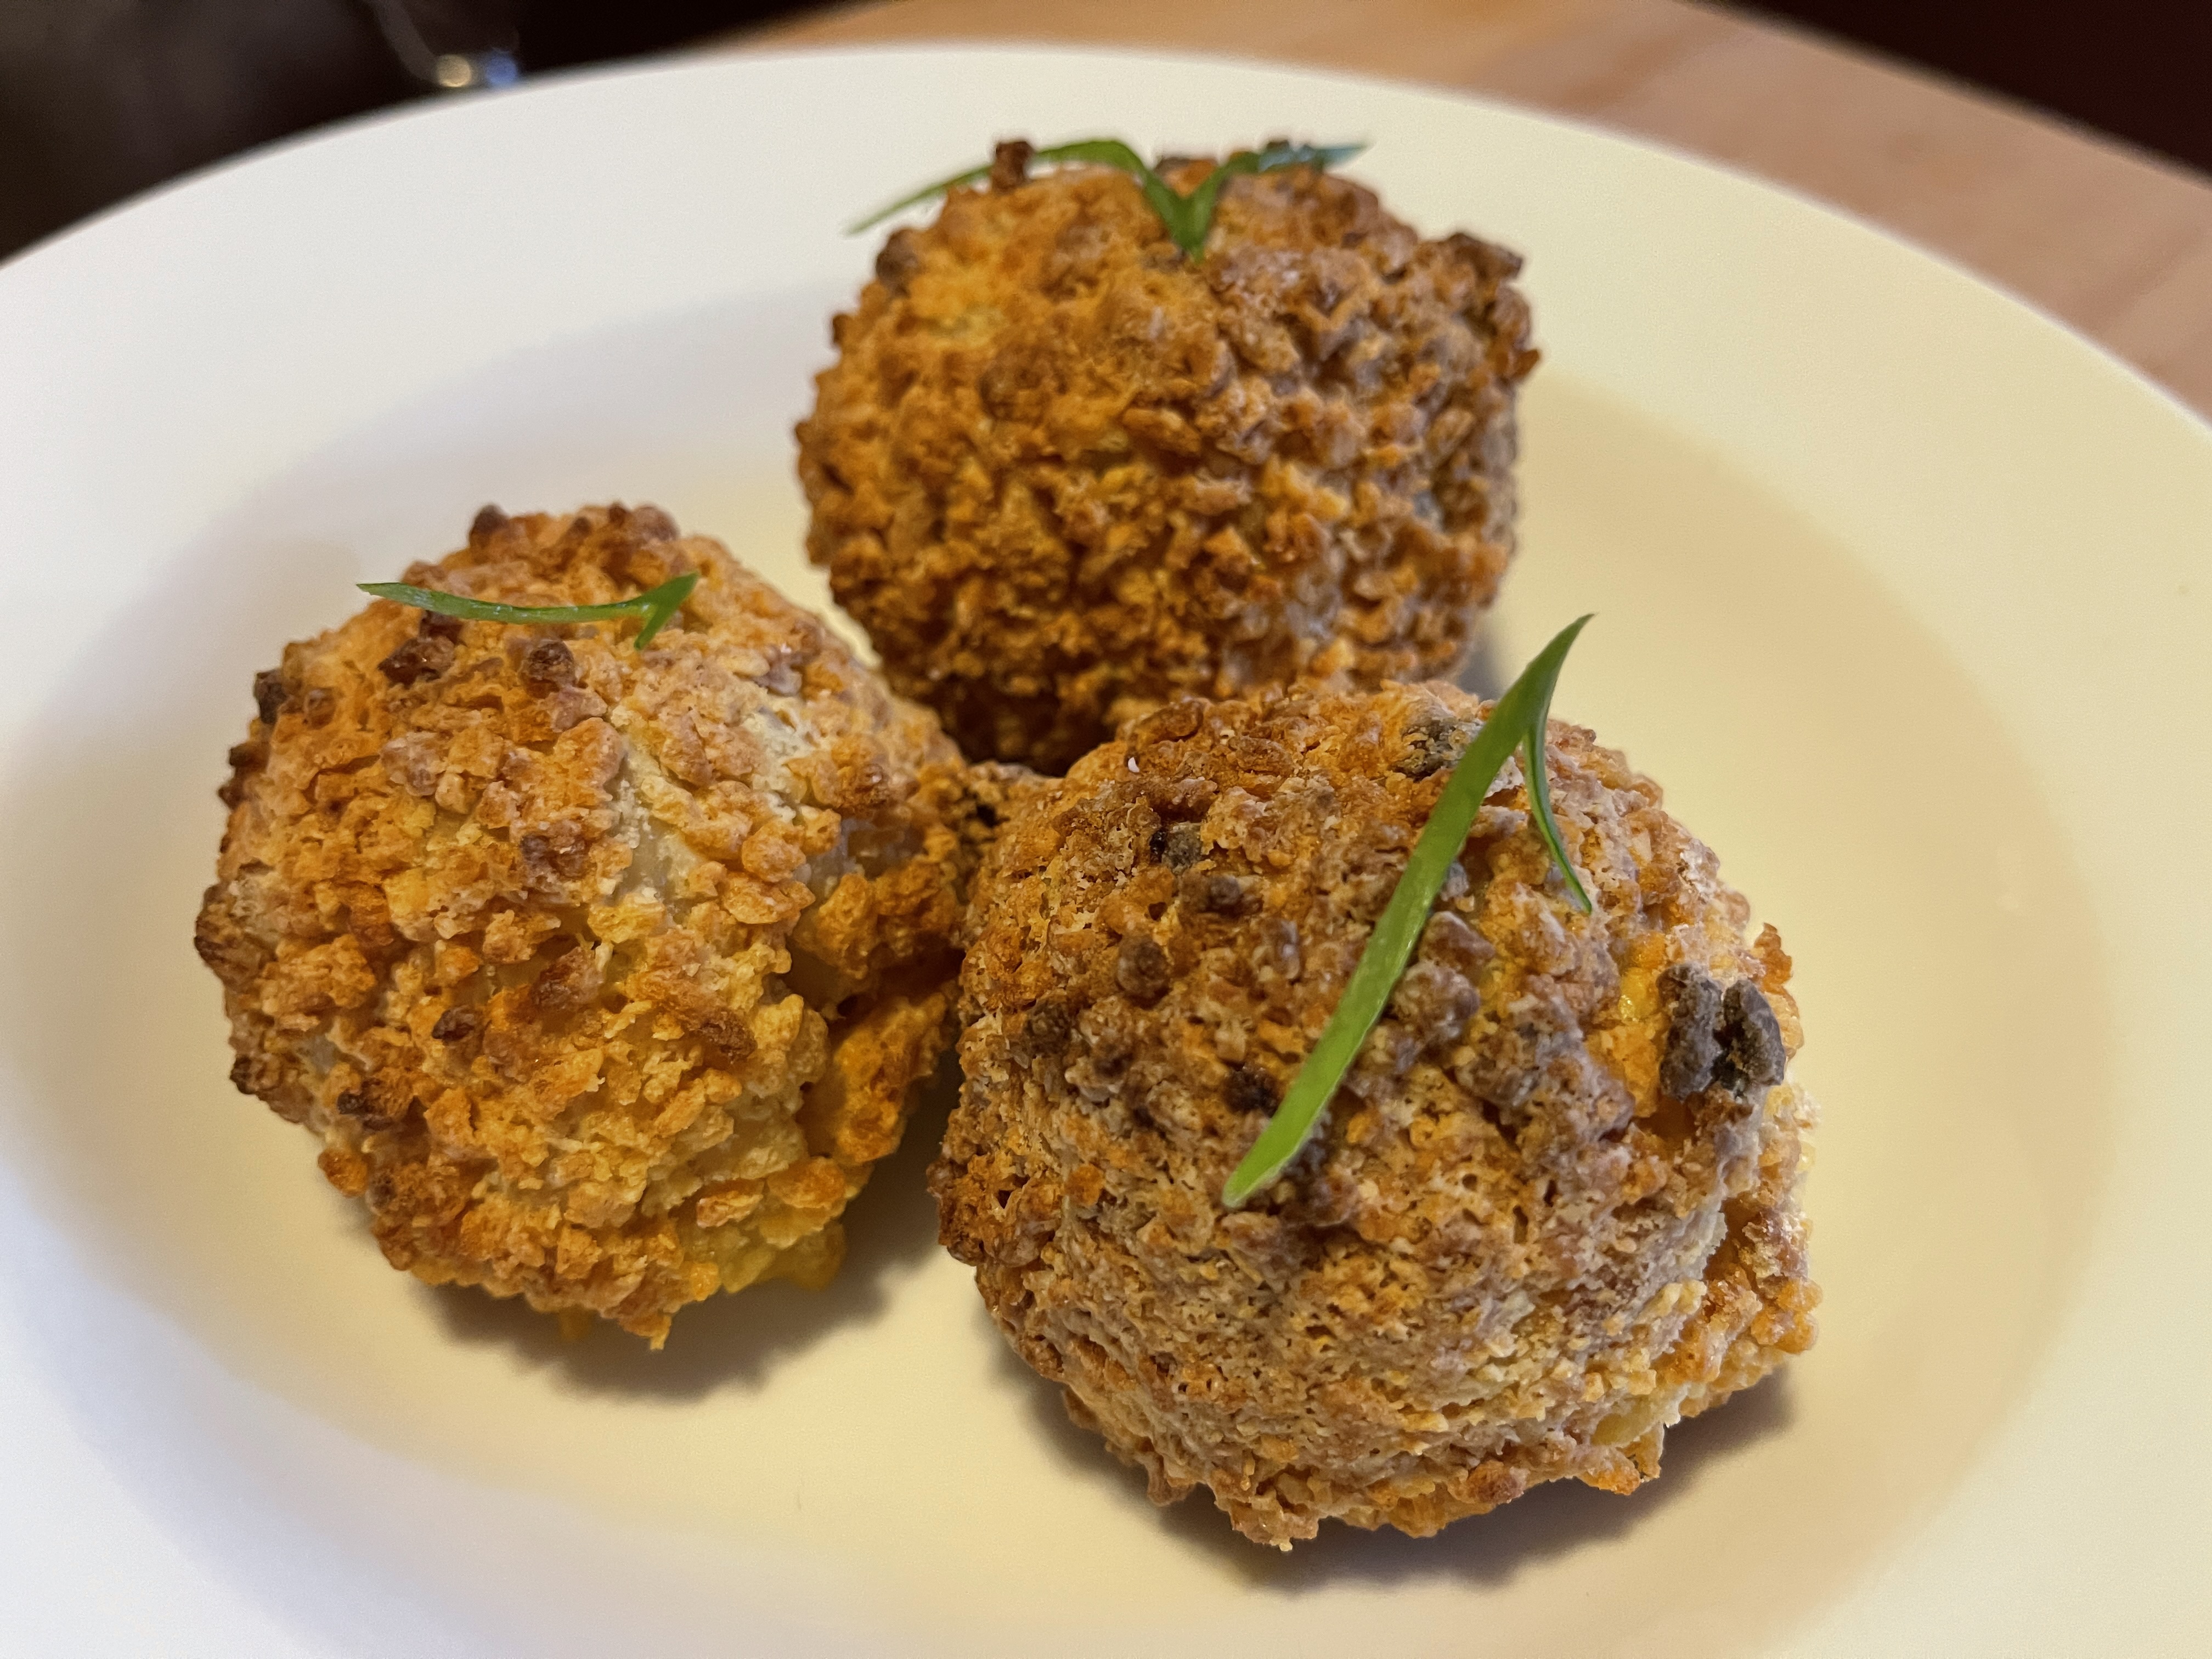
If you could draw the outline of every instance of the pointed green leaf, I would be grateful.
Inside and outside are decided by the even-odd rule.
[[[1493,706],[1491,715],[1456,763],[1327,1024],[1266,1127],[1224,1185],[1222,1202],[1233,1211],[1277,1180],[1305,1146],[1404,973],[1437,897],[1500,769],[1519,750],[1533,817],[1578,908],[1588,912],[1591,902],[1569,860],[1551,814],[1543,741],[1551,697],[1567,653],[1589,617],[1585,615],[1557,635]]]
[[[526,606],[483,600],[401,583],[359,583],[362,591],[415,608],[459,619],[526,624],[580,623],[638,617],[644,623],[631,643],[641,650],[680,609],[701,579],[697,572],[685,574],[628,599],[594,605],[572,606]]]
[[[1075,141],[1033,150],[1031,162],[1079,161],[1110,167],[1132,175],[1180,250],[1194,262],[1201,258],[1219,192],[1229,178],[1299,166],[1327,168],[1354,157],[1367,147],[1363,143],[1326,145],[1279,143],[1257,152],[1236,151],[1187,195],[1176,191],[1131,147],[1118,139],[1103,138]],[[988,163],[963,171],[908,195],[852,224],[847,234],[859,234],[899,213],[954,189],[988,178],[993,169]]]

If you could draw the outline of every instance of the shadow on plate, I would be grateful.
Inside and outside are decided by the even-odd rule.
[[[1529,1566],[1619,1538],[1689,1495],[1707,1469],[1789,1428],[1796,1412],[1790,1374],[1786,1370],[1717,1410],[1679,1425],[1668,1434],[1661,1477],[1626,1499],[1568,1480],[1551,1482],[1490,1515],[1463,1518],[1432,1538],[1416,1539],[1388,1528],[1368,1532],[1334,1521],[1287,1553],[1254,1543],[1237,1533],[1202,1486],[1168,1509],[1149,1509],[1155,1523],[1184,1547],[1209,1553],[1249,1586],[1295,1595],[1325,1590],[1343,1583],[1393,1587],[1425,1580],[1453,1580],[1487,1587],[1502,1586]],[[1066,1414],[1059,1387],[1037,1376],[1001,1341],[998,1359],[1004,1373],[1021,1388],[1035,1427],[1069,1472],[1125,1487],[1134,1503],[1142,1504],[1143,1475],[1119,1462],[1098,1436],[1075,1425]]]
[[[1519,671],[1504,663],[1494,626],[1486,617],[1475,633],[1467,659],[1453,683],[1485,701],[1501,696]]]
[[[843,1267],[827,1288],[811,1291],[783,1281],[755,1285],[737,1295],[719,1295],[679,1311],[661,1351],[603,1320],[576,1339],[562,1336],[556,1317],[530,1310],[520,1298],[495,1298],[473,1287],[412,1285],[433,1307],[447,1337],[464,1343],[504,1346],[526,1368],[556,1371],[562,1383],[581,1391],[695,1401],[725,1388],[759,1389],[779,1365],[838,1328],[869,1322],[885,1309],[893,1281],[937,1249],[937,1216],[924,1179],[958,1087],[957,1068],[949,1053],[918,1101],[897,1151],[880,1164],[844,1218],[848,1245]]]

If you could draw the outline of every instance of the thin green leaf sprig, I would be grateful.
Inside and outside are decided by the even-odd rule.
[[[362,592],[436,614],[465,620],[527,624],[580,623],[638,617],[643,623],[632,640],[634,648],[642,650],[681,608],[700,580],[699,572],[686,573],[628,599],[598,605],[574,606],[526,606],[477,599],[402,583],[359,583]]]
[[[1304,1147],[1406,969],[1449,871],[1464,845],[1498,771],[1517,750],[1535,825],[1577,908],[1588,914],[1592,902],[1566,854],[1551,811],[1544,740],[1552,696],[1568,651],[1589,617],[1587,614],[1556,635],[1494,705],[1491,717],[1458,760],[1323,1030],[1260,1136],[1224,1184],[1222,1202],[1233,1211],[1277,1181]]]
[[[1201,258],[1221,189],[1231,178],[1304,166],[1323,170],[1354,158],[1368,147],[1364,143],[1328,145],[1278,143],[1257,151],[1237,150],[1187,194],[1176,191],[1126,143],[1099,137],[1036,149],[1029,158],[1034,163],[1085,162],[1114,167],[1133,176],[1181,252],[1194,263]],[[994,164],[985,163],[924,187],[876,211],[849,227],[847,234],[857,234],[908,209],[990,176]]]

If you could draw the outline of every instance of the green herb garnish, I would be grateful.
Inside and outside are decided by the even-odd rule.
[[[1367,147],[1364,143],[1328,146],[1279,143],[1258,151],[1235,151],[1187,195],[1175,191],[1129,145],[1115,139],[1087,139],[1035,149],[1030,156],[1031,162],[1087,162],[1115,167],[1133,176],[1180,250],[1194,262],[1201,257],[1220,190],[1229,178],[1303,166],[1325,169],[1358,155]],[[986,163],[931,185],[891,204],[849,227],[848,234],[858,234],[902,211],[954,189],[990,177],[994,164]]]
[[[1325,1028],[1262,1133],[1224,1185],[1222,1203],[1233,1211],[1278,1179],[1304,1147],[1402,975],[1450,868],[1464,845],[1498,770],[1518,750],[1534,821],[1578,909],[1589,911],[1590,900],[1566,854],[1551,811],[1543,748],[1550,701],[1566,654],[1589,617],[1584,616],[1558,634],[1497,702],[1490,717],[1456,763]]]
[[[631,643],[641,650],[682,606],[699,581],[699,573],[688,573],[625,600],[583,606],[525,606],[477,599],[401,583],[359,583],[365,592],[437,614],[466,620],[520,623],[579,623],[636,617],[644,623]]]

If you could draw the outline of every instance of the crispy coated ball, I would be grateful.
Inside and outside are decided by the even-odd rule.
[[[530,627],[453,621],[381,600],[255,678],[258,713],[222,794],[232,811],[196,943],[224,985],[239,1085],[322,1139],[321,1168],[333,1186],[363,1200],[387,1260],[431,1283],[468,1283],[574,1317],[596,1313],[659,1344],[679,1306],[769,1277],[825,1283],[842,1255],[842,1211],[899,1139],[910,1096],[947,1044],[969,813],[957,755],[929,713],[891,696],[834,636],[704,538],[682,538],[658,508],[612,507],[562,516],[479,514],[465,550],[408,573],[410,582],[526,605],[607,603],[695,569],[703,577],[680,616],[639,653],[633,623]]]
[[[1425,242],[1358,184],[1304,168],[1232,179],[1224,188],[1203,262],[1185,259],[1132,179],[1109,168],[1075,167],[1023,181],[1025,146],[1003,146],[995,187],[952,191],[933,225],[893,234],[854,312],[836,319],[838,361],[818,377],[816,410],[798,428],[800,477],[813,511],[807,545],[839,602],[866,627],[895,690],[935,706],[965,751],[1060,770],[1132,717],[1182,694],[1217,696],[1340,672],[1361,685],[1455,671],[1512,552],[1515,387],[1535,363],[1515,255],[1463,234]],[[1187,189],[1213,165],[1191,161],[1169,171]]]
[[[1554,722],[1548,745],[1558,820],[1596,908],[1577,913],[1531,824],[1517,767],[1495,787],[1389,1006],[1313,1140],[1280,1182],[1234,1213],[1219,1194],[1323,1026],[1481,709],[1464,693],[1432,684],[1168,705],[1014,807],[979,874],[962,981],[964,1088],[932,1177],[945,1239],[1019,1352],[1167,1504],[1202,1482],[1247,1537],[1286,1547],[1328,1517],[1422,1535],[1563,1476],[1623,1493],[1656,1474],[1665,1428],[1753,1382],[1814,1337],[1798,1188],[1814,1106],[1784,1073],[1801,1035],[1774,930],[1746,945],[1747,902],[1721,882],[1713,855],[1662,809],[1660,790],[1583,729]]]

